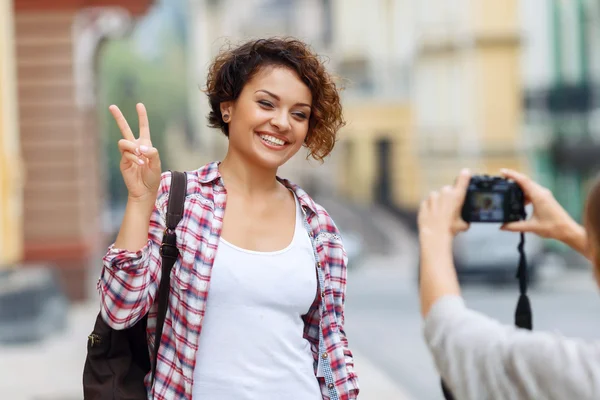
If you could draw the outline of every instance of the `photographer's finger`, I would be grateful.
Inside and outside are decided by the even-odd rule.
[[[471,174],[469,170],[465,168],[460,173],[456,180],[455,187],[459,201],[462,203],[464,201],[471,177]]]
[[[437,191],[432,191],[429,196],[427,200],[429,206],[430,206],[436,203],[438,200],[440,196],[440,193]]]
[[[454,232],[456,233],[463,232],[468,230],[470,226],[468,223],[461,219],[460,219],[456,221],[454,225]]]
[[[443,187],[442,186],[441,193],[445,194],[449,194],[453,192],[454,187],[450,185],[447,185]]]
[[[124,139],[131,141],[135,141],[135,138],[125,118],[119,108],[115,105],[109,106],[109,110],[113,116],[121,132]]]
[[[526,175],[522,173],[509,169],[501,169],[501,174],[506,178],[511,179],[517,183],[525,193],[526,196],[529,197],[528,195],[538,189],[541,189],[542,187]]]
[[[504,231],[515,232],[532,232],[534,227],[533,225],[533,221],[529,220],[525,220],[521,221],[517,221],[504,224],[499,228]]]
[[[123,157],[129,161],[135,164],[140,165],[144,165],[145,163],[145,161],[143,159],[128,151],[127,151],[123,153]]]

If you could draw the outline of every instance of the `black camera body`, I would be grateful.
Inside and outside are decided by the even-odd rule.
[[[520,220],[525,217],[525,197],[523,192],[516,182],[499,176],[478,175],[471,178],[467,191],[461,214],[463,220],[469,223],[477,222],[498,223],[506,223]]]

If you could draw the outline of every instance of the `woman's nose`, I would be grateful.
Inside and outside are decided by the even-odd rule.
[[[281,131],[285,131],[290,129],[290,124],[289,117],[287,112],[278,112],[273,118],[271,121],[271,124],[276,127]]]

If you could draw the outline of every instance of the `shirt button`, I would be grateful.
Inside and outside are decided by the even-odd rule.
[[[322,267],[320,262],[317,262],[317,268],[321,269],[320,268]]]
[[[327,353],[323,353],[322,356],[323,359],[327,359],[328,358],[328,354]]]
[[[334,384],[333,383],[329,383],[328,386],[329,389],[333,389],[334,388]]]
[[[323,291],[321,291],[321,297],[324,298],[325,296],[325,292]]]

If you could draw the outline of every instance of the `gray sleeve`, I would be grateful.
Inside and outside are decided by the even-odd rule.
[[[600,399],[600,342],[588,342],[566,338],[556,334],[524,330],[502,324],[480,313],[467,309],[461,297],[449,296],[437,300],[424,322],[424,336],[439,372],[457,400],[508,399],[512,400],[529,399],[535,400]]]

